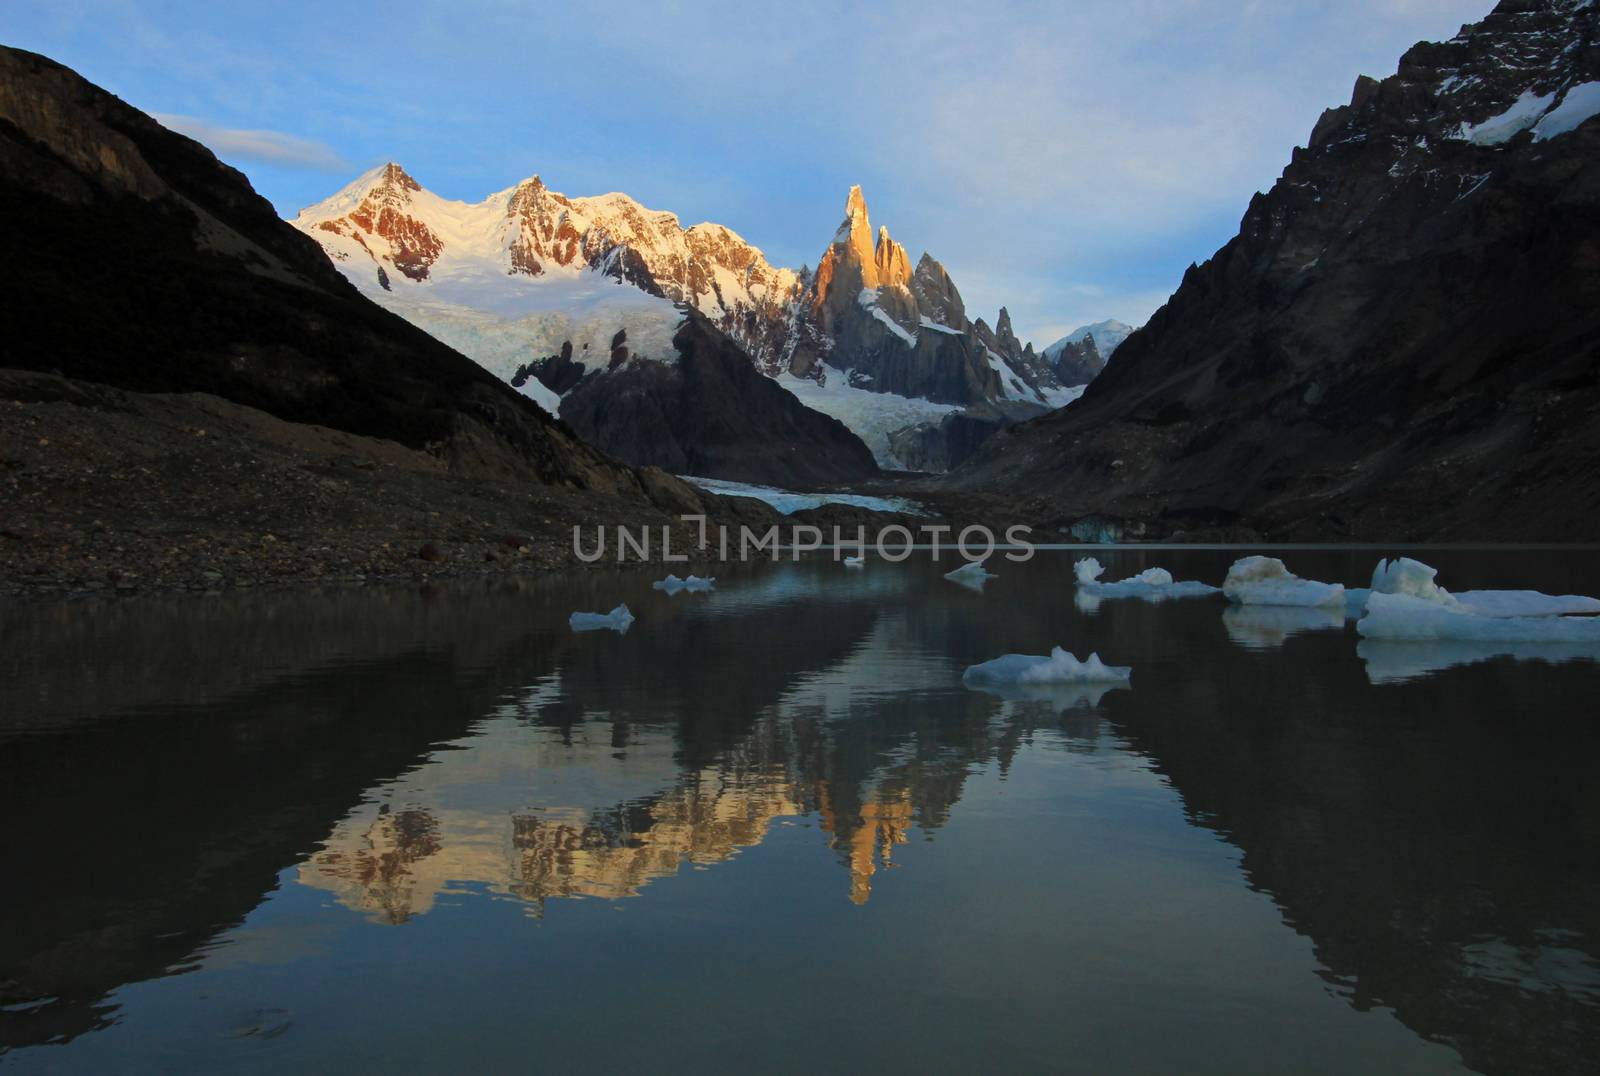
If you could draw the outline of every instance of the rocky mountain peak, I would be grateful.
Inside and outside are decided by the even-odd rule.
[[[859,268],[862,287],[878,287],[876,260],[868,209],[860,186],[852,186],[847,196],[844,219],[835,233],[832,252],[835,262],[847,263]]]
[[[909,284],[912,272],[908,256],[905,248],[893,240],[886,226],[880,226],[875,250],[874,261],[878,287],[905,287]]]
[[[908,284],[922,313],[935,323],[962,330],[967,324],[963,300],[953,281],[941,263],[925,252],[919,260]]]
[[[383,166],[379,183],[375,186],[386,187],[406,191],[418,191],[422,189],[419,183],[405,171],[400,164],[390,161]]]

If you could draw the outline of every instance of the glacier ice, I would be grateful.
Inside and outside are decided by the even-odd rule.
[[[1059,647],[1054,647],[1049,656],[1010,654],[966,668],[962,682],[968,686],[1119,683],[1131,679],[1131,667],[1106,666],[1095,652],[1083,661]]]
[[[1301,579],[1289,572],[1280,559],[1258,555],[1242,558],[1230,567],[1222,589],[1229,600],[1242,605],[1282,606],[1316,608],[1336,605],[1342,609],[1345,603],[1345,588],[1340,584],[1330,584]]]
[[[1219,593],[1218,588],[1196,581],[1175,581],[1169,571],[1160,567],[1149,568],[1135,575],[1116,582],[1100,582],[1099,578],[1105,570],[1095,558],[1082,558],[1074,564],[1079,596],[1085,599],[1076,603],[1081,610],[1093,613],[1101,599],[1126,598],[1138,598],[1148,601],[1162,601],[1173,598],[1203,597]]]
[[[1366,610],[1371,593],[1403,594],[1485,617],[1549,617],[1570,614],[1600,613],[1600,599],[1576,595],[1551,595],[1529,590],[1475,590],[1452,594],[1435,583],[1436,569],[1410,558],[1398,558],[1393,561],[1381,560],[1374,572],[1371,590],[1353,588],[1347,593],[1348,615],[1358,618]]]
[[[1346,621],[1343,609],[1331,606],[1229,605],[1222,614],[1225,630],[1233,643],[1248,649],[1274,649],[1282,646],[1287,637],[1309,631],[1328,630],[1343,630]]]
[[[1437,570],[1412,558],[1400,557],[1393,560],[1381,559],[1374,571],[1370,588],[1372,592],[1391,594],[1405,594],[1446,605],[1457,605],[1459,600],[1435,582]]]
[[[653,584],[653,588],[664,591],[669,594],[675,594],[681,591],[701,592],[714,589],[715,577],[700,577],[691,575],[685,579],[681,579],[674,574],[669,574],[665,579],[657,581]]]
[[[1364,638],[1423,641],[1461,641],[1535,643],[1600,643],[1600,617],[1572,616],[1496,616],[1479,613],[1463,600],[1453,606],[1408,594],[1390,594],[1375,592],[1369,597],[1365,616],[1357,623],[1357,629]]]
[[[617,606],[609,613],[604,614],[589,612],[575,612],[568,618],[571,630],[578,632],[600,630],[613,630],[625,634],[635,619],[625,603]]]
[[[970,561],[944,575],[945,579],[974,590],[981,591],[988,580],[997,577],[992,573],[987,571],[982,561]]]

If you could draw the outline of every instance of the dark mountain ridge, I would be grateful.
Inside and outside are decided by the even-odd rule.
[[[1358,79],[1350,104],[1327,111],[1270,192],[1253,198],[1237,236],[1203,265],[1192,266],[1168,304],[1120,347],[1113,361],[1068,408],[999,434],[947,482],[952,488],[1033,497],[1032,514],[1062,524],[1091,517],[1131,535],[1227,535],[1341,539],[1593,540],[1600,529],[1600,249],[1600,124],[1584,115],[1600,80],[1599,9],[1580,0],[1509,0],[1448,42],[1417,44],[1387,80]]]

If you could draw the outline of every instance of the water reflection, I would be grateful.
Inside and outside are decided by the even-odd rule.
[[[1223,837],[1239,856],[1223,873],[1276,902],[1283,923],[1232,956],[1248,979],[1297,932],[1310,940],[1319,973],[1349,1012],[1387,1007],[1422,1040],[1447,1043],[1479,1071],[1581,1071],[1600,1046],[1600,796],[1588,771],[1600,733],[1586,717],[1598,670],[1360,651],[1337,613],[1310,624],[1199,603],[1106,603],[1092,618],[1072,612],[1069,558],[1010,568],[978,598],[916,563],[849,574],[828,563],[733,571],[691,604],[650,593],[650,579],[615,576],[438,591],[236,596],[211,601],[42,610],[3,624],[7,731],[0,734],[0,854],[27,867],[24,884],[0,889],[0,921],[29,925],[0,935],[0,1045],[69,1041],[116,1021],[124,987],[195,967],[242,966],[257,934],[239,925],[291,889],[318,895],[329,909],[277,955],[313,968],[338,959],[348,920],[404,945],[427,925],[485,903],[548,918],[552,901],[649,903],[667,880],[703,868],[729,885],[753,849],[800,864],[812,851],[828,860],[820,899],[913,926],[931,944],[982,919],[1008,943],[1063,936],[1116,949],[1145,930],[1154,895],[1128,863],[1145,862],[1171,892],[1204,891],[1215,868],[1200,850],[1146,863],[1134,830],[1154,813]],[[1134,686],[975,693],[960,687],[961,669],[1005,652],[1042,653],[1053,644],[1135,667]],[[1135,787],[1129,801],[1074,800],[1071,811],[1106,810],[1102,845],[1051,846],[1049,835],[1073,818],[1056,800],[1007,799],[1005,781],[1025,757],[1055,776],[1040,795]],[[1174,952],[1172,967],[1108,963],[1094,990],[1142,997],[1170,1015],[1208,1004],[1191,976],[1195,957]],[[1118,879],[1087,930],[1012,901],[1035,878],[1062,896],[1083,890],[1089,870]],[[640,618],[629,634],[571,635],[566,613],[626,601]],[[1189,578],[1220,577],[1229,553],[1161,555]],[[777,890],[762,892],[732,929],[762,937]],[[1187,934],[1237,929],[1198,901],[1184,909]],[[1060,1014],[1026,1029],[1046,1043],[1082,1030]],[[1307,557],[1320,578],[1360,577],[1367,565]],[[967,969],[986,954],[941,940],[943,962]],[[1019,983],[1057,981],[1059,966],[1010,966]],[[1215,1024],[1219,1035],[1258,1035],[1260,1021]],[[1103,787],[1075,766],[1129,776]],[[956,907],[954,876],[979,886]],[[1142,567],[1133,552],[1113,564],[1124,575]],[[292,1024],[274,1042],[312,1034]]]

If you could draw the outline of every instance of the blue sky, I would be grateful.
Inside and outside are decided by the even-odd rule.
[[[1111,316],[1140,323],[1164,300],[1190,262],[1203,260],[1232,235],[1253,192],[1269,186],[1325,107],[1346,102],[1356,74],[1389,75],[1410,43],[1447,37],[1491,8],[1492,0],[1365,0],[1218,3],[1195,0],[1080,0],[1074,3],[733,3],[579,4],[486,2],[357,4],[7,0],[0,14],[0,41],[48,54],[142,109],[180,122],[241,170],[288,217],[369,166],[394,158],[437,194],[474,201],[537,171],[552,188],[574,195],[624,190],[648,206],[730,226],[782,265],[814,264],[839,221],[849,185],[862,184],[873,216],[916,256],[926,249],[945,263],[976,317],[1008,304],[1020,335],[1043,345],[1078,324]]]

